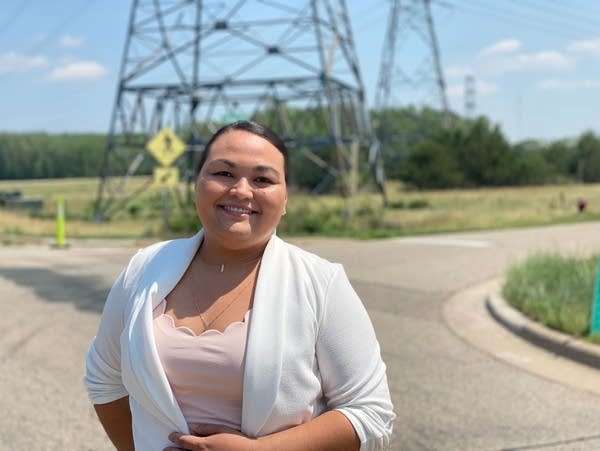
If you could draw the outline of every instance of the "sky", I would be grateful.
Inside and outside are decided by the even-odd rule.
[[[456,113],[465,115],[465,76],[473,76],[475,105],[470,114],[484,115],[499,126],[511,142],[527,139],[551,140],[573,138],[588,130],[600,133],[600,30],[600,3],[593,0],[431,0],[433,19],[449,106]],[[0,132],[42,131],[52,133],[107,132],[115,98],[131,3],[125,0],[1,0],[0,12]],[[394,53],[395,68],[392,95],[395,104],[439,105],[430,48],[418,33],[426,29],[418,9],[405,9],[400,16],[397,46]],[[346,0],[369,109],[373,108],[390,5],[388,0]],[[305,4],[305,0],[256,0],[257,13],[267,3]],[[403,4],[420,8],[421,2],[405,0]]]

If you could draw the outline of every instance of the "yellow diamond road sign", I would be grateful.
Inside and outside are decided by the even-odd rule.
[[[147,143],[146,148],[162,166],[169,166],[184,152],[186,145],[170,128],[163,128]]]
[[[179,182],[179,172],[178,168],[174,167],[155,167],[153,173],[154,177],[154,184],[158,186],[165,187],[171,187],[176,186]]]

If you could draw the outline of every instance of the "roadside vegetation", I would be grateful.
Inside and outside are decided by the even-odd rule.
[[[584,258],[568,257],[550,253],[538,253],[531,256],[524,261],[513,266],[508,271],[502,293],[507,302],[531,318],[551,328],[598,343],[600,343],[600,335],[590,336],[590,326],[596,268],[598,256]]]
[[[315,196],[298,191],[291,194],[287,211],[278,232],[284,235],[316,235],[367,238],[531,226],[594,220],[600,220],[600,184],[572,184],[541,186],[442,190],[413,190],[398,182],[391,181],[387,186],[389,206],[383,209],[381,196],[374,193],[362,193],[350,204],[340,196],[329,194]],[[37,180],[0,180],[0,192],[19,191],[23,199],[40,199],[44,206],[38,210],[0,208],[0,236],[5,243],[54,236],[56,201],[59,196],[66,200],[67,238],[129,238],[150,239],[189,234],[198,228],[199,224],[191,206],[185,201],[192,192],[182,187],[177,193],[170,192],[168,207],[168,229],[165,228],[163,194],[162,189],[150,188],[117,209],[108,221],[97,224],[93,219],[93,209],[98,187],[98,178],[68,178]],[[130,192],[137,190],[149,181],[147,176],[131,177],[125,188]],[[577,200],[582,197],[587,200],[587,209],[581,213],[577,209]]]

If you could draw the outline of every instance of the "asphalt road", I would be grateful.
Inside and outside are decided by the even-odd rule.
[[[327,258],[344,263],[351,280],[367,306],[381,342],[397,416],[393,450],[600,450],[600,396],[578,386],[579,374],[590,377],[590,369],[568,369],[558,358],[545,371],[530,372],[525,365],[510,364],[473,339],[469,342],[449,324],[444,312],[449,300],[468,295],[484,296],[471,288],[503,273],[508,265],[533,251],[545,249],[584,255],[600,252],[600,223],[565,226],[358,242],[349,240],[299,239],[294,242]],[[48,246],[0,247],[0,296],[3,313],[0,318],[0,411],[4,412],[0,421],[0,449],[71,450],[110,450],[81,384],[84,352],[96,329],[104,298],[115,277],[136,248],[120,242],[76,243],[68,250],[51,250]],[[493,331],[491,326],[481,328],[482,344]],[[563,374],[563,382],[556,382],[551,374]]]

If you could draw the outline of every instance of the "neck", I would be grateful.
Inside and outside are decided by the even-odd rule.
[[[262,243],[256,246],[240,249],[229,249],[218,245],[205,237],[202,242],[198,250],[197,255],[204,263],[215,266],[243,264],[254,262],[261,258],[267,243]]]

